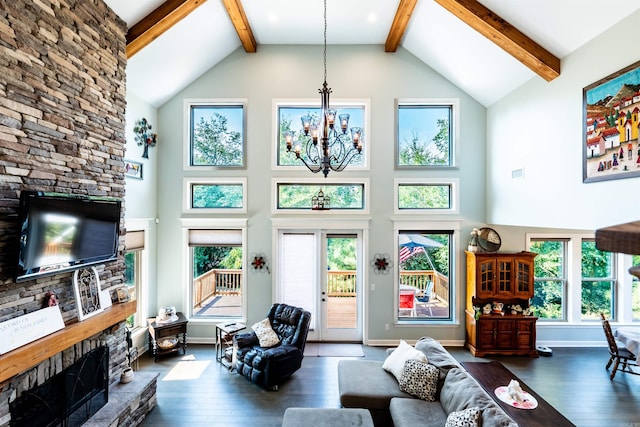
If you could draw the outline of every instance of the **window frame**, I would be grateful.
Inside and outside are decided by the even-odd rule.
[[[395,327],[423,327],[427,325],[461,325],[458,310],[458,301],[464,301],[464,294],[465,288],[464,283],[460,283],[458,278],[462,277],[460,270],[463,259],[460,254],[460,233],[462,220],[439,220],[420,221],[394,220],[394,265],[394,282],[393,319]],[[401,232],[425,230],[425,232],[436,233],[440,231],[451,234],[450,240],[449,281],[449,318],[425,318],[409,320],[405,316],[400,317],[398,312],[399,300],[400,273],[399,250],[399,236]]]
[[[297,165],[279,165],[280,133],[279,112],[280,108],[306,108],[321,109],[320,97],[311,99],[273,99],[272,104],[272,151],[272,171],[308,171],[307,167],[301,162]],[[340,110],[342,108],[363,108],[363,118],[364,122],[362,127],[364,138],[364,143],[362,149],[362,165],[348,165],[346,170],[350,170],[362,172],[370,169],[369,163],[370,131],[370,99],[358,98],[352,99],[331,99],[331,108]]]
[[[183,147],[183,170],[188,171],[234,170],[237,169],[241,170],[247,168],[247,143],[246,139],[247,131],[247,108],[248,100],[245,98],[206,98],[202,99],[185,99],[183,102],[183,118],[184,124]],[[191,121],[192,113],[192,107],[209,107],[213,108],[236,107],[242,107],[242,165],[192,165],[192,125]]]
[[[247,238],[248,218],[180,218],[182,230],[182,267],[183,287],[182,291],[184,299],[181,311],[186,314],[190,321],[195,324],[213,326],[220,322],[232,318],[228,317],[208,317],[194,316],[192,313],[192,306],[193,288],[192,283],[193,261],[191,248],[189,245],[189,231],[193,229],[228,230],[240,230],[242,235],[243,260],[242,261],[242,289],[246,290],[242,294],[242,305],[240,317],[233,317],[234,321],[246,322],[247,316],[247,283],[248,263]]]
[[[149,316],[149,296],[150,288],[149,284],[150,276],[150,256],[149,252],[150,244],[150,238],[151,222],[154,219],[125,219],[125,229],[132,232],[141,230],[144,234],[144,248],[138,251],[140,256],[139,275],[140,287],[136,296],[136,312],[135,314],[138,325],[134,328],[133,333],[136,343],[140,341],[140,336],[146,333],[147,326],[145,321]]]
[[[421,214],[430,215],[444,214],[453,215],[459,214],[460,196],[459,183],[459,179],[446,179],[424,178],[394,178],[394,214],[401,215]],[[450,190],[450,207],[445,209],[437,208],[432,209],[418,208],[400,208],[399,203],[399,188],[404,185],[413,185],[418,186],[423,185],[427,186],[431,185],[436,186],[449,186]]]
[[[460,100],[456,98],[397,98],[395,103],[394,168],[397,170],[414,170],[418,169],[427,170],[443,170],[458,169],[459,157],[459,137],[460,133],[459,128]],[[427,108],[440,107],[448,107],[452,110],[450,114],[451,120],[449,127],[450,136],[449,145],[449,165],[400,165],[400,128],[399,121],[400,111],[402,107],[423,107]]]
[[[580,305],[582,308],[582,291],[584,282],[609,282],[611,285],[611,294],[610,309],[611,313],[609,317],[611,321],[616,321],[618,318],[618,306],[617,302],[619,298],[618,295],[620,286],[617,273],[618,269],[618,258],[615,252],[603,251],[596,248],[598,251],[610,254],[611,259],[610,276],[604,277],[583,277],[581,268],[580,281]],[[582,318],[582,313],[580,310],[581,320],[583,322],[600,322],[599,318],[594,319]],[[581,238],[581,245],[586,242],[591,242],[595,245],[595,238]]]
[[[543,281],[548,282],[560,282],[562,287],[562,305],[561,310],[562,314],[562,318],[559,319],[555,318],[546,318],[538,317],[538,320],[542,322],[567,322],[568,281],[568,247],[569,239],[563,238],[546,238],[534,237],[529,240],[528,245],[530,250],[531,243],[535,241],[541,241],[545,242],[550,241],[558,241],[563,243],[562,251],[563,265],[562,277],[558,278],[549,277],[541,278],[534,276],[534,283]],[[534,260],[534,265],[538,258],[537,256]],[[534,275],[535,273],[535,267],[534,269]]]
[[[370,186],[368,178],[329,178],[293,177],[291,178],[277,177],[272,179],[272,184],[271,195],[272,193],[271,212],[273,215],[284,214],[322,215],[369,215]],[[363,209],[332,209],[324,210],[300,209],[278,208],[278,189],[281,184],[288,185],[321,185],[325,184],[342,185],[363,185]]]
[[[247,178],[202,178],[190,177],[183,179],[183,213],[190,214],[246,214],[247,210]],[[193,208],[193,196],[192,189],[193,185],[242,185],[242,208]]]

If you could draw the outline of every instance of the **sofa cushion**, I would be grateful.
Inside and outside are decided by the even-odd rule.
[[[338,362],[338,381],[340,401],[343,407],[351,407],[373,409],[388,411],[390,400],[394,397],[413,398],[408,394],[401,391],[396,380],[393,375],[383,370],[381,361],[344,359]]]
[[[449,370],[456,367],[460,368],[460,365],[456,359],[444,348],[440,342],[430,337],[424,337],[417,341],[415,348],[423,353],[427,356],[429,363],[437,367],[439,371],[438,392],[435,399],[439,399],[439,393],[444,383],[446,377]]]
[[[479,407],[481,414],[481,423],[482,427],[503,427],[505,426],[516,427],[517,425],[495,402],[467,372],[460,368],[451,368],[447,375],[444,384],[440,393],[440,402],[446,414],[474,407]]]
[[[439,369],[433,365],[413,360],[407,360],[403,369],[399,383],[400,390],[415,396],[421,399],[433,402],[436,396],[439,376]]]
[[[399,345],[385,360],[382,366],[384,370],[393,374],[397,381],[399,381],[406,361],[409,360],[415,360],[427,363],[428,361],[427,356],[422,352],[417,350],[403,340],[401,340]]]
[[[480,411],[478,407],[474,407],[459,411],[453,412],[448,415],[446,422],[445,427],[478,427],[479,423],[479,419]]]
[[[436,426],[444,426],[447,416],[439,402],[427,402],[422,400],[410,398],[392,398],[389,409],[393,420],[393,425],[396,427]]]
[[[252,328],[258,338],[260,346],[266,348],[273,347],[279,344],[280,340],[278,336],[274,331],[271,326],[269,319],[265,317],[265,319],[253,325]]]

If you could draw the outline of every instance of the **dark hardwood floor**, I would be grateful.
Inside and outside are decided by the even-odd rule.
[[[339,358],[329,357],[305,357],[302,368],[275,392],[263,390],[235,373],[231,373],[215,361],[213,345],[189,345],[186,356],[174,356],[160,359],[156,364],[148,354],[141,356],[139,364],[141,370],[159,372],[157,406],[144,422],[142,426],[280,426],[284,411],[289,407],[340,407],[338,394],[337,365]],[[640,376],[618,373],[612,382],[608,373],[605,369],[608,355],[606,348],[554,348],[552,357],[533,358],[510,356],[473,357],[462,347],[448,347],[449,351],[460,361],[500,361],[532,389],[579,427],[640,427]],[[386,356],[384,347],[365,347],[365,359],[383,360]]]

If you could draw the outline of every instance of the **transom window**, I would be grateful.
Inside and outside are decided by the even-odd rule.
[[[228,179],[223,179],[201,178],[196,179],[189,178],[184,180],[184,211],[192,213],[246,213],[246,178]]]
[[[360,179],[350,180],[346,182],[337,178],[324,178],[320,180],[307,178],[302,178],[292,181],[281,178],[273,178],[272,183],[274,198],[274,213],[280,212],[318,214],[320,210],[325,214],[339,213],[344,214],[363,214],[368,213],[368,205],[367,201],[369,196],[368,179]]]
[[[423,179],[403,179],[397,178],[395,181],[395,213],[401,214],[406,213],[458,213],[458,180],[443,181],[439,180]]]

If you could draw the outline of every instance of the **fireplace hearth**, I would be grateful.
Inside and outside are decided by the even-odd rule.
[[[35,388],[24,392],[10,404],[11,420],[11,426],[26,426],[33,427],[42,426],[51,427],[56,426],[71,427],[80,426],[108,402],[109,376],[109,347],[101,346],[88,352],[73,364]]]

